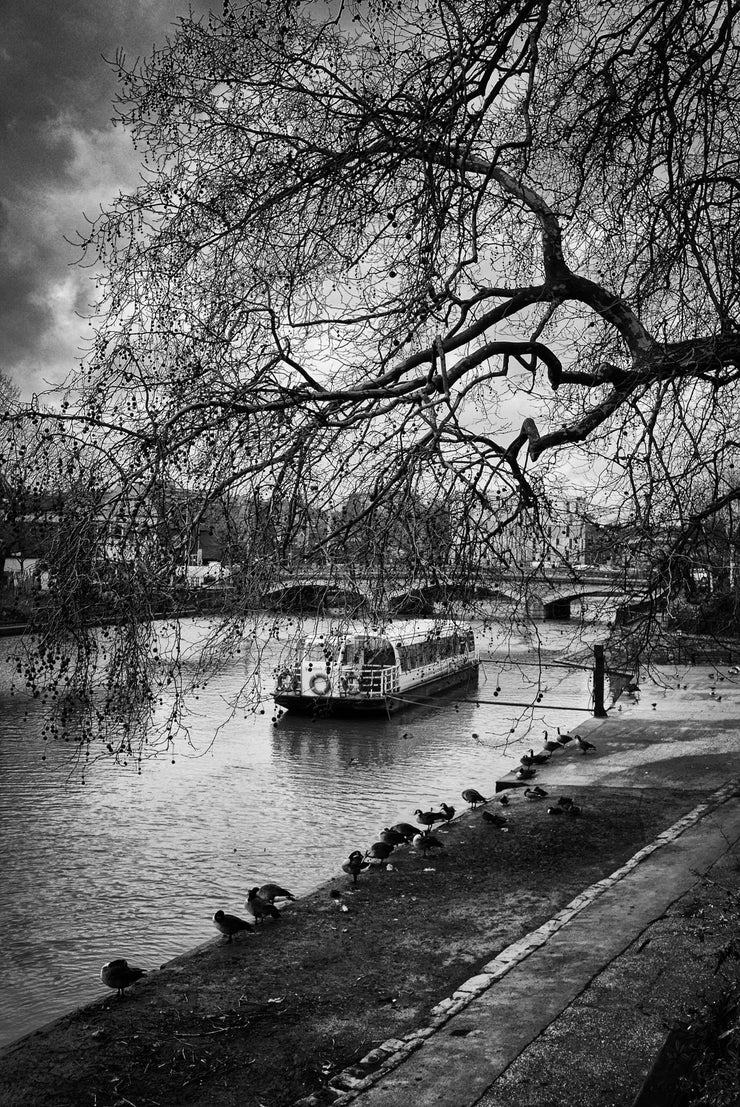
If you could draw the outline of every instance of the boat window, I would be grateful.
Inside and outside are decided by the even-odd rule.
[[[396,665],[396,659],[392,644],[386,639],[379,637],[364,636],[347,640],[343,645],[340,663],[344,665],[382,667],[391,667]]]
[[[403,671],[420,668],[440,660],[461,655],[474,650],[474,635],[471,629],[464,631],[455,631],[446,635],[416,642],[398,642],[396,646],[400,658]]]
[[[365,666],[384,667],[394,667],[396,664],[396,659],[392,645],[386,641],[384,642],[379,642],[374,646],[366,647],[364,661]]]

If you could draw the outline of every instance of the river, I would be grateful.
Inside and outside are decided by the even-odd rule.
[[[590,672],[557,664],[539,667],[532,637],[514,632],[503,645],[494,626],[478,634],[483,661],[477,701],[444,700],[385,720],[313,720],[285,713],[276,724],[270,699],[254,714],[232,714],[228,702],[245,676],[245,662],[237,658],[202,691],[191,719],[193,748],[144,763],[142,772],[101,759],[87,767],[83,778],[66,745],[42,741],[40,705],[0,690],[0,851],[4,874],[0,887],[0,942],[5,954],[4,985],[0,999],[0,1046],[103,993],[98,973],[103,962],[121,956],[150,969],[217,935],[211,920],[216,908],[240,914],[248,887],[271,880],[303,895],[336,873],[352,849],[367,849],[385,825],[413,819],[415,808],[437,808],[442,800],[462,809],[461,790],[469,785],[490,793],[497,777],[514,767],[529,744],[540,747],[543,729],[572,728],[586,719],[591,695]],[[574,631],[557,624],[543,624],[535,629],[542,646],[572,648]],[[277,644],[265,652],[263,666],[269,669],[277,658]],[[592,626],[585,632],[590,642],[604,637],[605,629]],[[4,661],[14,647],[0,642]],[[197,641],[200,625],[191,623],[190,634]]]

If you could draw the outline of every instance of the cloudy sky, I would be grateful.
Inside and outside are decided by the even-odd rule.
[[[0,0],[0,368],[22,387],[24,398],[62,380],[77,362],[89,330],[84,319],[92,294],[89,273],[73,264],[80,253],[67,242],[117,191],[135,186],[136,170],[129,138],[122,128],[111,126],[117,84],[114,69],[106,63],[121,46],[129,57],[149,54],[153,44],[161,45],[180,15],[202,16],[209,8],[208,0]],[[221,11],[221,0],[213,0],[214,10]]]

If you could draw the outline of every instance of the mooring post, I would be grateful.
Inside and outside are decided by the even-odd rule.
[[[604,706],[604,692],[605,670],[604,649],[603,645],[597,644],[594,648],[594,717],[601,718],[607,717],[607,713]]]

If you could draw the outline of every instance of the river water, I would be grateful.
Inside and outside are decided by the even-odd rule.
[[[245,662],[237,658],[201,693],[191,723],[192,749],[145,763],[142,771],[101,760],[87,767],[83,780],[67,746],[42,741],[40,706],[0,690],[0,852],[3,876],[0,886],[0,943],[4,956],[4,985],[0,999],[0,1046],[103,993],[98,974],[104,962],[120,956],[149,969],[217,935],[211,920],[216,908],[241,914],[248,887],[271,880],[303,895],[336,873],[352,849],[367,849],[385,825],[413,820],[414,809],[437,808],[442,800],[462,809],[461,789],[473,785],[486,794],[530,745],[540,747],[543,729],[572,728],[585,720],[591,703],[591,672],[561,664],[539,664],[537,647],[562,648],[560,658],[588,658],[583,642],[603,639],[605,630],[594,625],[576,636],[560,624],[541,624],[532,636],[510,632],[505,645],[495,627],[476,627],[483,661],[476,701],[450,698],[383,720],[314,720],[285,713],[276,724],[270,699],[254,714],[232,713],[228,702],[245,677]],[[263,669],[277,663],[277,643],[264,653]],[[14,647],[0,642],[3,661]],[[196,642],[201,626],[191,623],[190,634]]]

